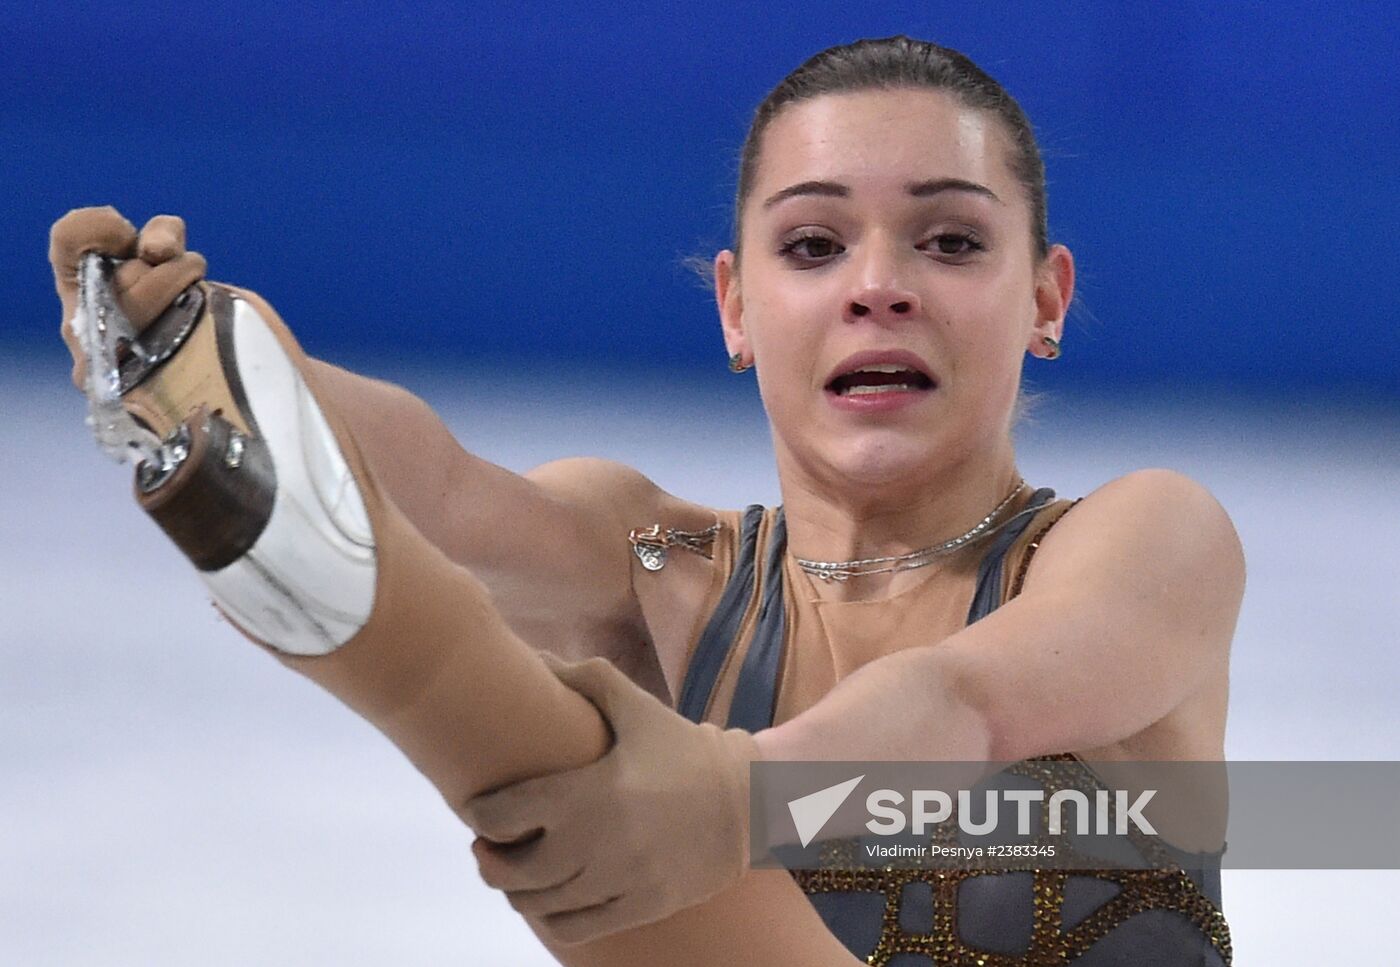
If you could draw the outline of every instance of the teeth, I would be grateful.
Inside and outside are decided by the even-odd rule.
[[[892,364],[879,364],[860,368],[857,372],[863,372],[891,374],[909,371],[907,367]]]
[[[849,387],[843,390],[841,395],[867,395],[887,392],[912,391],[916,388],[911,385],[899,383],[901,384],[859,385]]]

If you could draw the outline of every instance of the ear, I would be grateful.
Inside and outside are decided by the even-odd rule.
[[[1034,356],[1045,357],[1051,354],[1044,340],[1048,336],[1058,342],[1063,338],[1064,319],[1073,298],[1075,275],[1073,256],[1067,247],[1058,244],[1052,246],[1036,271],[1034,298],[1036,311],[1034,326],[1026,349]]]
[[[745,363],[752,363],[752,354],[743,322],[743,302],[739,283],[737,262],[734,252],[726,249],[717,254],[714,265],[715,293],[726,349],[731,356],[738,354]]]

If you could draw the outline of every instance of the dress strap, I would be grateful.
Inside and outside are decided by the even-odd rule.
[[[998,532],[993,538],[979,566],[975,593],[968,615],[967,624],[971,625],[994,611],[1003,601],[1002,593],[1005,558],[1009,549],[1031,524],[1037,512],[1055,499],[1055,491],[1049,488],[1036,489],[1025,508],[1017,514],[1018,518]]]
[[[772,726],[776,708],[776,698],[784,644],[786,621],[784,598],[783,562],[786,549],[786,529],[784,512],[781,507],[777,511],[765,556],[763,593],[756,627],[739,674],[726,725],[756,732]]]
[[[743,514],[735,565],[715,609],[700,638],[685,675],[677,708],[679,714],[696,723],[703,721],[709,701],[728,654],[734,643],[754,592],[757,534],[764,510],[761,505],[750,505]]]

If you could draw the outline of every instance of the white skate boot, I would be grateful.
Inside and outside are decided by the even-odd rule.
[[[373,606],[376,578],[375,543],[358,483],[305,378],[306,357],[273,309],[254,294],[204,280],[188,287],[162,315],[138,334],[119,308],[111,287],[114,260],[89,253],[79,266],[80,298],[72,324],[86,359],[90,422],[101,446],[116,459],[136,464],[136,496],[143,507],[198,568],[217,605],[249,635],[289,655],[326,655],[363,628]]]

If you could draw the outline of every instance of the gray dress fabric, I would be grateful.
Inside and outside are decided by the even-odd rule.
[[[734,569],[703,632],[684,678],[678,712],[700,723],[755,590],[755,574],[762,554],[763,589],[755,632],[739,674],[726,724],[755,732],[772,726],[782,663],[785,629],[781,562],[786,551],[786,527],[780,507],[766,548],[758,548],[756,539],[764,507],[749,506],[742,519]],[[1004,958],[998,963],[1030,963],[1034,917],[1033,872],[978,873],[957,884],[956,929],[961,944]],[[1148,909],[1124,919],[1071,961],[1079,967],[1225,967],[1228,962],[1191,918],[1174,910]],[[807,894],[832,933],[857,957],[868,959],[881,940],[887,903],[885,892],[846,890]],[[989,540],[979,567],[967,624],[987,616],[1001,604],[1006,553],[1045,506],[1055,500],[1054,490],[1036,489],[1026,508]],[[1121,885],[1088,872],[1069,876],[1064,883],[1060,929],[1071,930],[1120,893]],[[916,882],[903,885],[899,906],[899,929],[912,936],[933,930],[935,899],[932,884]],[[1196,889],[1219,909],[1221,900],[1219,854],[1176,853]],[[930,954],[900,952],[879,962],[900,967],[929,967],[939,962]]]

